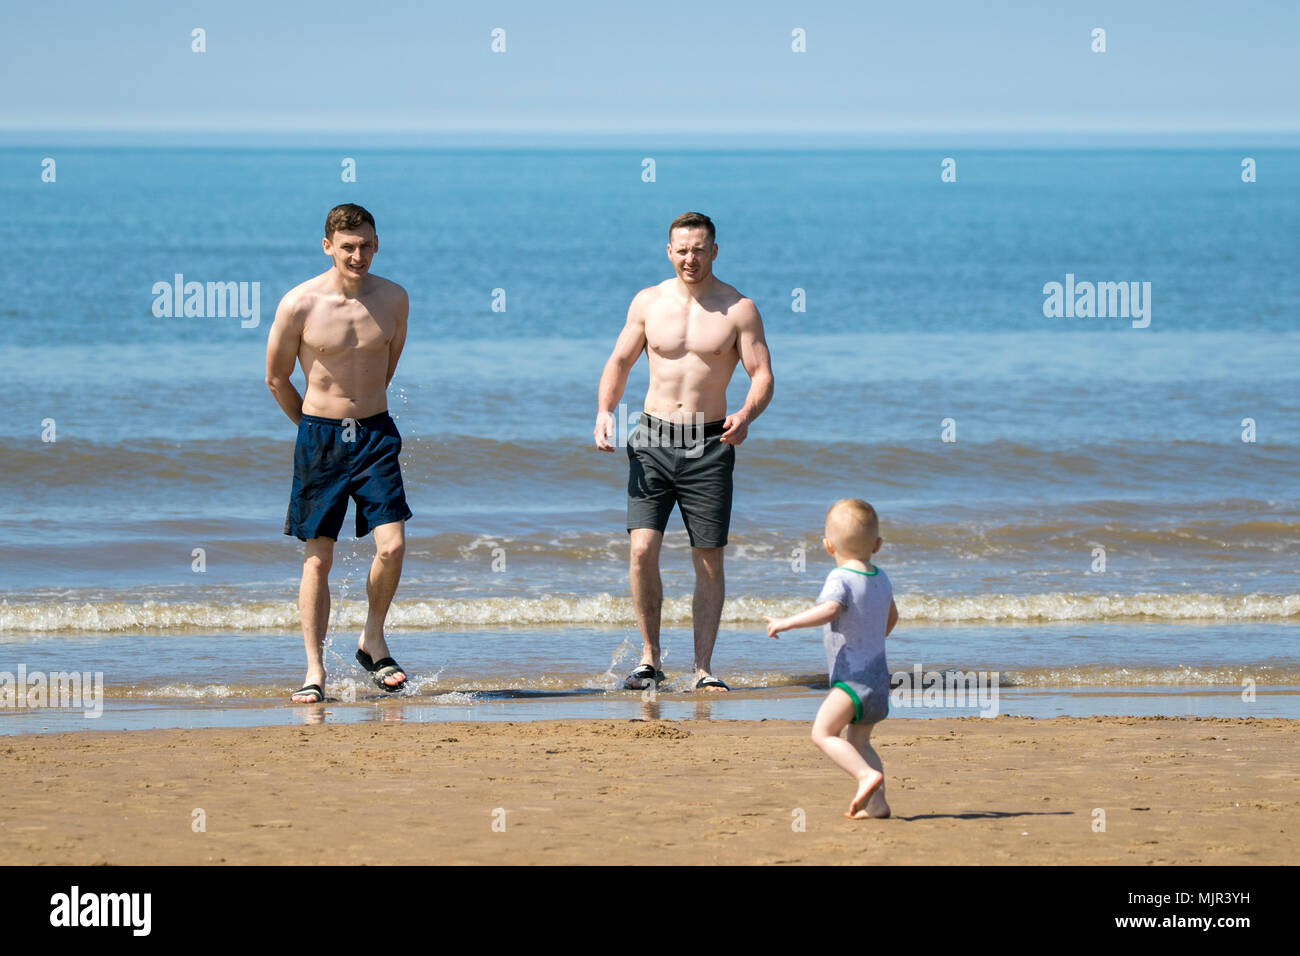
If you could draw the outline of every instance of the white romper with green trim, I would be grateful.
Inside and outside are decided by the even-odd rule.
[[[878,567],[869,573],[838,566],[827,577],[817,602],[836,601],[845,608],[836,618],[824,626],[824,639],[831,685],[838,685],[855,700],[856,723],[876,723],[888,716],[890,679],[885,652],[885,635],[892,599],[892,585],[884,571]]]

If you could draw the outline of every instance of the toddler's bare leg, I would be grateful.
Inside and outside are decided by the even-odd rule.
[[[882,775],[882,783],[871,795],[863,809],[853,815],[857,818],[888,818],[891,812],[885,797],[885,785],[883,781],[883,764],[876,750],[871,746],[870,735],[876,724],[850,724],[847,731],[847,739],[855,748],[867,764]]]
[[[813,742],[839,766],[858,781],[858,789],[846,816],[853,816],[865,807],[872,795],[883,783],[883,773],[869,764],[853,744],[839,736],[842,729],[850,724],[856,714],[852,699],[841,689],[833,688],[821,706],[815,719],[811,734]]]

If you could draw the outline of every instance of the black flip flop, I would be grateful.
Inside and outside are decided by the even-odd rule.
[[[324,702],[325,697],[321,686],[317,684],[308,684],[291,694],[291,704],[302,705],[320,703]],[[301,695],[308,693],[314,694],[317,699],[310,701],[293,701],[292,696]]]
[[[729,692],[730,688],[721,680],[711,676],[701,678],[695,685],[696,690],[707,687],[718,687]]]
[[[665,675],[661,670],[657,670],[650,664],[640,664],[624,680],[624,689],[633,690],[643,690],[647,688],[647,682],[657,687],[657,685],[665,680]]]
[[[374,683],[382,690],[389,693],[393,693],[401,691],[405,688],[409,680],[409,676],[391,656],[374,662],[368,653],[358,649],[356,653],[356,659],[370,675]],[[401,673],[406,676],[402,683],[395,685],[389,685],[385,683],[383,678],[395,673]]]

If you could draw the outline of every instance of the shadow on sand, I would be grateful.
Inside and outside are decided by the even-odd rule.
[[[1009,818],[1026,816],[1073,815],[1074,811],[1031,811],[1013,812],[991,811],[969,811],[964,813],[948,814],[920,814],[911,816],[893,815],[894,819],[909,821],[914,821],[932,819],[957,819],[968,820]]]

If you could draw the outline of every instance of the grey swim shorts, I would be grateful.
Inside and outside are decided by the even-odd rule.
[[[720,442],[718,437],[723,431],[723,421],[681,426],[652,417],[642,412],[639,423],[629,436],[627,448],[629,463],[627,529],[648,528],[664,532],[675,503],[679,506],[692,548],[721,548],[727,544],[733,491],[732,478],[736,452],[735,446]]]

